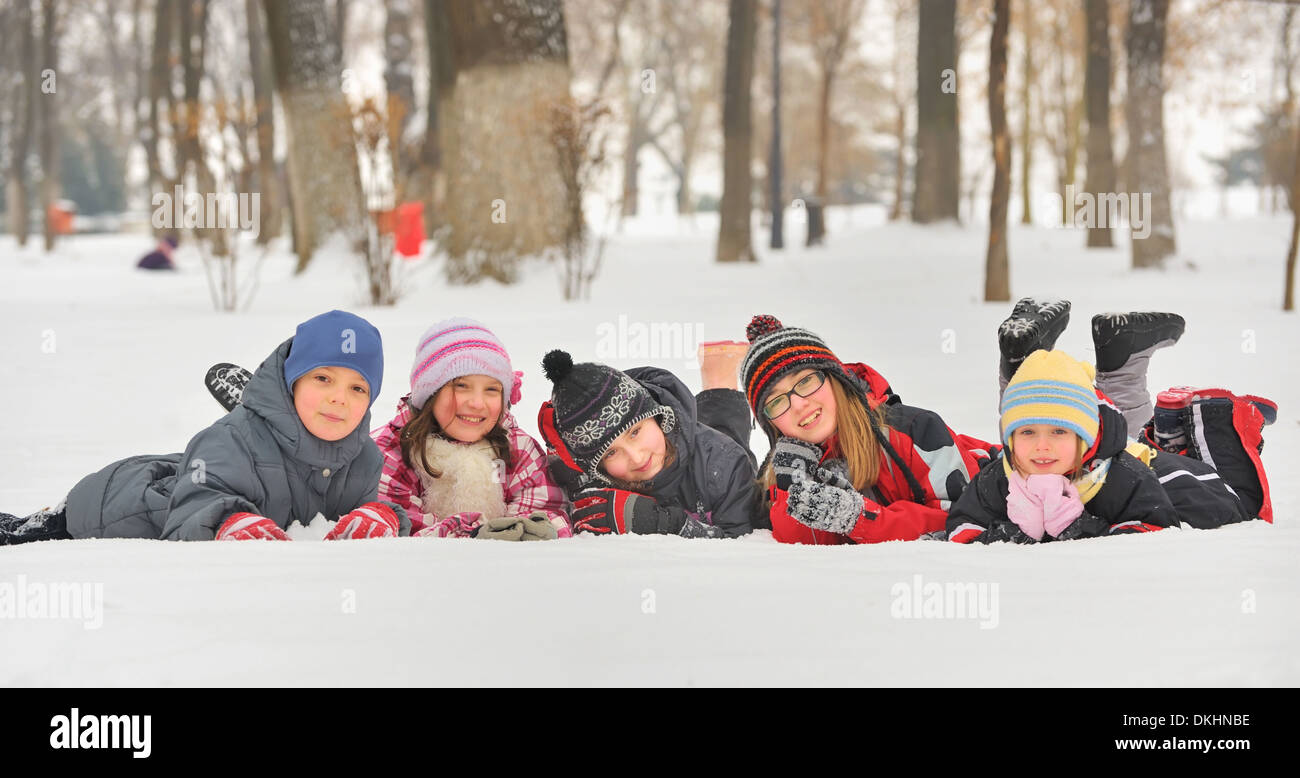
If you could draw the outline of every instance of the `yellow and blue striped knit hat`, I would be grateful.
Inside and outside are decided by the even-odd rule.
[[[1084,450],[1090,449],[1096,441],[1099,431],[1098,399],[1094,386],[1095,370],[1092,365],[1074,359],[1062,351],[1037,350],[1027,357],[1008,383],[1001,402],[1001,434],[1003,443],[1007,444],[1015,430],[1026,425],[1046,424],[1072,430],[1084,443]]]

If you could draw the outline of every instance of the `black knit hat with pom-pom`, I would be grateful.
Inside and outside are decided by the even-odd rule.
[[[676,422],[674,411],[669,406],[659,404],[643,386],[622,372],[608,366],[592,363],[575,364],[569,354],[561,350],[553,350],[545,355],[542,365],[546,378],[553,383],[554,432],[560,438],[556,441],[547,429],[541,430],[553,448],[563,447],[588,476],[602,480],[608,480],[599,470],[600,462],[618,437],[646,418],[657,417],[665,434],[671,431]]]
[[[744,393],[756,418],[771,439],[775,434],[769,420],[761,413],[761,404],[768,388],[786,374],[807,368],[819,369],[842,381],[846,387],[860,391],[860,381],[850,376],[841,362],[820,337],[808,330],[784,326],[778,319],[769,315],[755,315],[745,330],[751,346],[740,367]]]

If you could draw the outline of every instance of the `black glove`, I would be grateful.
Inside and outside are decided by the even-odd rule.
[[[659,505],[653,498],[633,492],[611,488],[582,490],[574,499],[574,510],[570,517],[576,532],[590,532],[598,534],[672,534],[681,530],[685,518],[684,511],[669,509]]]
[[[780,437],[773,446],[772,463],[777,488],[788,491],[795,478],[796,473],[810,475],[816,471],[824,452],[817,445],[789,437]]]
[[[701,520],[697,514],[682,511],[684,518],[683,524],[678,534],[683,537],[690,538],[723,538],[727,537],[722,528]]]

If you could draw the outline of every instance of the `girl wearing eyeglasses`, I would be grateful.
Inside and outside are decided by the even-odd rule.
[[[785,326],[772,316],[755,316],[746,330],[751,347],[741,366],[743,390],[755,416],[773,445],[758,474],[769,500],[772,532],[778,542],[816,544],[873,543],[894,540],[914,540],[930,533],[943,533],[949,508],[989,456],[989,443],[953,433],[936,413],[902,404],[883,376],[865,364],[842,363],[820,337],[807,330]]]

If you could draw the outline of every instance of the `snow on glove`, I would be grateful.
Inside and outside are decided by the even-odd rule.
[[[1063,475],[1045,474],[1027,476],[1028,491],[1040,498],[1042,505],[1044,528],[1047,534],[1055,538],[1060,536],[1084,511],[1084,506],[1074,484]]]
[[[215,540],[224,541],[251,540],[264,540],[287,541],[292,540],[284,531],[269,518],[246,512],[232,514],[221,526],[215,536]]]
[[[1044,507],[1041,497],[1030,489],[1028,482],[1019,472],[1012,470],[1008,475],[1007,515],[1029,537],[1037,541],[1042,540],[1045,530]]]
[[[726,535],[722,528],[712,524],[711,513],[706,515],[705,519],[701,519],[698,513],[686,512],[686,517],[682,527],[678,534],[683,537],[690,538],[725,538]]]
[[[521,521],[524,532],[522,540],[527,541],[549,540],[558,539],[558,531],[544,511],[535,511]]]
[[[524,534],[523,519],[516,516],[504,516],[483,521],[474,537],[481,539],[488,539],[510,541],[521,541]]]
[[[574,510],[570,516],[575,532],[589,532],[600,534],[654,533],[659,531],[659,519],[656,501],[652,498],[625,490],[606,488],[587,490],[579,493],[574,501]]]
[[[815,469],[812,473],[813,479],[821,483],[843,489],[854,489],[849,477],[848,465],[844,459],[830,459],[822,466]]]
[[[787,511],[791,517],[810,528],[845,535],[856,525],[865,507],[864,497],[855,490],[818,482],[799,471],[787,491]]]
[[[780,437],[773,446],[772,463],[777,488],[788,491],[794,480],[795,474],[809,474],[814,473],[824,453],[819,446],[790,437]]]
[[[383,537],[397,537],[399,530],[399,519],[393,508],[383,502],[370,502],[341,517],[324,539],[329,540],[378,538]]]

